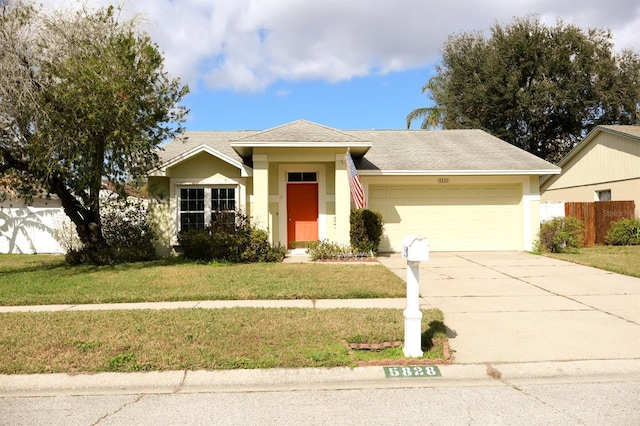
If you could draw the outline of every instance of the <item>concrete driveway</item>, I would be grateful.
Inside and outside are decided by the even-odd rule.
[[[617,274],[522,252],[484,252],[440,253],[430,253],[430,261],[420,263],[420,287],[421,305],[425,308],[437,307],[443,311],[456,363],[480,363],[623,359],[640,359],[640,279]],[[406,261],[397,254],[379,257],[378,261],[406,280]]]

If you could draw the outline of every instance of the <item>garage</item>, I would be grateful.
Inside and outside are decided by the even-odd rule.
[[[407,235],[422,235],[428,239],[431,250],[436,251],[520,250],[522,246],[523,217],[521,204],[522,192],[520,185],[447,186],[405,186],[369,185],[369,203],[371,209],[382,213],[386,225],[380,251],[401,251],[402,241]]]

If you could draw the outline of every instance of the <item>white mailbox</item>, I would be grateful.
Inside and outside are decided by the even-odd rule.
[[[429,245],[426,239],[420,236],[407,236],[403,241],[403,245],[402,256],[407,259],[408,262],[420,262],[429,260]]]

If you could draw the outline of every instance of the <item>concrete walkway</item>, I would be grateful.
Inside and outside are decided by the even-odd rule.
[[[404,309],[406,302],[403,298],[390,298],[388,299],[326,299],[312,300],[308,299],[292,300],[217,300],[195,301],[161,302],[126,303],[100,304],[85,304],[18,306],[0,306],[0,313],[21,312],[51,312],[74,311],[109,310],[124,310],[147,309],[157,310],[166,309],[196,308],[211,309],[243,307],[241,308],[315,308],[381,308]]]

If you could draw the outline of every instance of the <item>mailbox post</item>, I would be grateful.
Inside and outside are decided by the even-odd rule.
[[[422,357],[423,353],[421,346],[421,335],[422,329],[421,325],[422,313],[419,308],[419,267],[420,261],[429,261],[429,246],[427,241],[423,237],[417,236],[407,236],[403,242],[403,257],[407,259],[407,302],[405,310],[403,311],[405,320],[404,339],[404,345],[403,352],[406,357]]]

